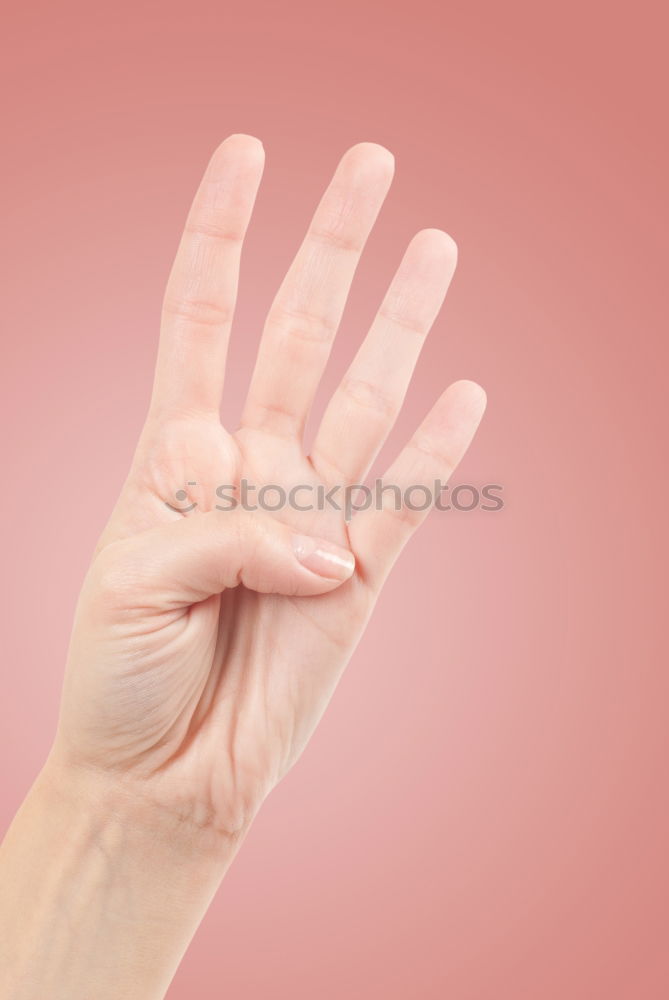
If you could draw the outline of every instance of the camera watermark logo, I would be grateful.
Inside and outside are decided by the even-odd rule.
[[[195,502],[191,502],[189,499],[189,493],[185,490],[181,488],[176,491],[174,495],[175,499],[181,506],[176,506],[166,501],[166,506],[176,512],[183,513],[187,513],[195,509],[199,505]],[[185,484],[188,486],[197,486],[197,481],[189,481]],[[183,506],[184,502],[187,506]]]

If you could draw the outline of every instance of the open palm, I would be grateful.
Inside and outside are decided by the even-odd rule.
[[[381,506],[373,505],[348,520],[343,510],[317,504],[318,492],[362,482],[396,418],[423,341],[441,305],[456,263],[454,242],[439,230],[423,230],[410,244],[368,334],[327,409],[309,456],[303,454],[303,431],[362,249],[392,180],[393,158],[380,146],[363,143],[347,151],[317,209],[308,232],[268,314],[248,398],[238,430],[232,435],[221,427],[219,416],[227,344],[235,302],[241,247],[263,168],[263,145],[249,136],[233,135],[214,154],[193,203],[165,294],[156,376],[150,410],[126,484],[98,546],[81,595],[73,633],[55,753],[83,767],[107,770],[195,823],[228,832],[244,829],[266,795],[297,757],[319,719],[367,621],[380,587],[405,542],[426,515],[387,490]],[[446,391],[383,479],[406,497],[407,487],[446,481],[466,450],[482,414],[486,397],[476,384],[459,381]],[[275,511],[229,508],[216,488],[234,486],[237,498],[243,479],[257,489],[271,483],[297,499]]]

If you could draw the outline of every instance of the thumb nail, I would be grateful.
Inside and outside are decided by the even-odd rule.
[[[355,567],[355,559],[352,553],[348,550],[325,540],[303,535],[294,535],[292,540],[293,550],[300,563],[313,572],[325,578],[343,581],[351,576]]]

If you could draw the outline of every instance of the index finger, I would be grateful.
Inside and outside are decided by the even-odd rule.
[[[210,160],[191,207],[169,277],[163,301],[160,341],[151,406],[153,411],[176,413],[218,413],[222,391],[229,334],[236,301],[242,243],[249,223],[264,164],[264,150],[260,140],[244,134],[233,134],[220,144]]]

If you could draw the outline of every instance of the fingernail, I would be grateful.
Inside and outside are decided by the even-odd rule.
[[[325,578],[343,581],[351,576],[355,567],[355,559],[352,553],[348,550],[324,540],[302,535],[293,535],[293,550],[300,563],[313,572]]]

